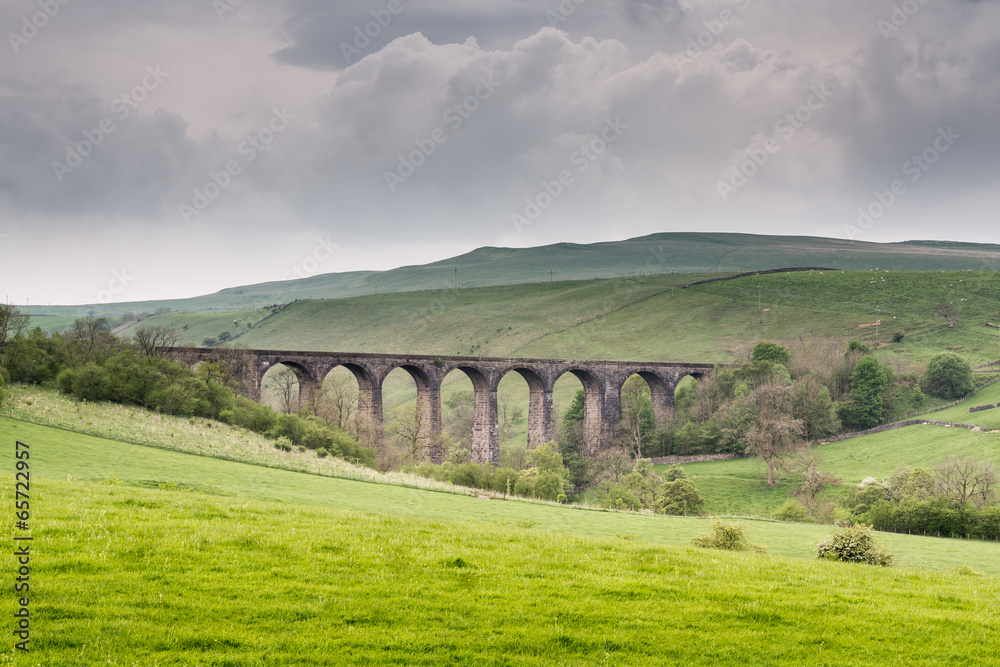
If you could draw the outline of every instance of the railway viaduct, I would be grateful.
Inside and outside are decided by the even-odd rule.
[[[263,377],[272,367],[282,364],[296,374],[300,389],[300,400],[307,401],[334,368],[342,366],[353,374],[359,386],[359,413],[382,432],[382,382],[396,367],[405,370],[415,382],[419,408],[430,427],[427,437],[441,431],[441,384],[451,371],[459,370],[469,377],[474,387],[473,461],[499,463],[499,437],[497,387],[504,376],[512,372],[520,374],[529,386],[528,445],[532,448],[555,438],[556,417],[553,410],[553,387],[562,374],[571,373],[581,381],[585,392],[584,438],[588,455],[593,455],[616,436],[621,416],[621,388],[630,375],[638,374],[648,383],[657,420],[662,421],[672,413],[674,391],[679,381],[686,376],[700,377],[713,372],[713,364],[440,356],[175,347],[162,350],[166,357],[193,365],[206,360],[225,359],[241,382],[247,396],[259,401]],[[431,459],[439,462],[441,452],[431,449]]]

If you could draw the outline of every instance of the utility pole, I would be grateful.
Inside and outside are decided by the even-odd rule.
[[[879,315],[880,311],[879,307],[876,307],[876,316],[875,345],[876,349],[878,347],[878,343],[879,323],[880,325],[879,319]]]
[[[758,284],[758,310],[760,313],[762,308],[761,297],[761,293],[762,285]]]
[[[672,298],[674,295],[674,271],[675,270],[671,269],[671,292]]]
[[[553,276],[553,269],[550,268],[550,283],[552,283],[554,279]]]
[[[454,288],[457,289],[457,267],[454,267]]]

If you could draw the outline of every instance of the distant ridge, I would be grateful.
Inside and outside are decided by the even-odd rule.
[[[150,312],[162,307],[177,310],[250,309],[302,299],[332,299],[373,294],[458,288],[669,273],[734,273],[763,270],[783,266],[835,266],[842,270],[995,270],[1000,269],[1000,244],[923,240],[882,243],[804,236],[774,236],[736,233],[668,232],[624,240],[584,244],[565,242],[527,248],[482,247],[446,260],[383,271],[360,271],[324,274],[291,281],[276,281],[228,288],[212,294],[192,298],[90,306],[31,308],[32,313],[78,315],[92,311],[113,314],[129,310]]]

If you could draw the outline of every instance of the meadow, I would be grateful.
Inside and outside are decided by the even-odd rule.
[[[231,317],[218,314],[169,313],[144,319],[144,323],[184,328],[180,342],[200,345],[203,337],[217,337],[223,330],[243,332],[238,343],[251,348],[453,355],[670,361],[729,362],[754,341],[773,340],[789,346],[814,337],[863,342],[900,368],[919,369],[933,354],[953,348],[975,365],[1000,358],[1000,332],[983,324],[996,318],[1000,307],[1000,273],[985,271],[942,272],[880,271],[783,273],[716,282],[680,289],[684,283],[710,274],[665,275],[382,294],[340,299],[297,301],[266,320],[246,327],[257,314],[234,327]],[[953,327],[934,310],[940,303],[950,303],[956,314]]]
[[[4,646],[0,664],[77,666],[186,665],[269,666],[280,665],[608,665],[716,664],[821,665],[981,665],[998,663],[991,646],[1000,627],[999,580],[961,567],[940,572],[905,567],[888,569],[769,555],[728,553],[655,545],[627,533],[598,538],[552,531],[510,515],[489,523],[320,508],[187,491],[68,481],[35,480],[33,487],[32,653],[16,657]],[[0,597],[0,616],[12,618],[13,595]],[[11,477],[4,476],[3,502],[10,503]],[[663,525],[683,522],[659,517]]]

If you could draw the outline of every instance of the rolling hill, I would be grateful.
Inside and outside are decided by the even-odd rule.
[[[541,247],[515,248],[483,247],[459,256],[423,265],[406,266],[386,271],[360,271],[323,274],[290,281],[279,281],[232,287],[210,294],[191,298],[98,305],[31,307],[30,312],[41,315],[81,316],[89,312],[116,314],[127,311],[152,312],[162,307],[177,310],[230,309],[254,309],[298,299],[334,299],[364,295],[559,280],[563,281],[666,273],[735,272],[789,266],[827,266],[845,270],[994,270],[1000,268],[1000,245],[933,241],[910,241],[898,243],[879,243],[801,236],[772,236],[743,234],[682,232],[654,234],[632,239],[589,244],[561,243]]]

